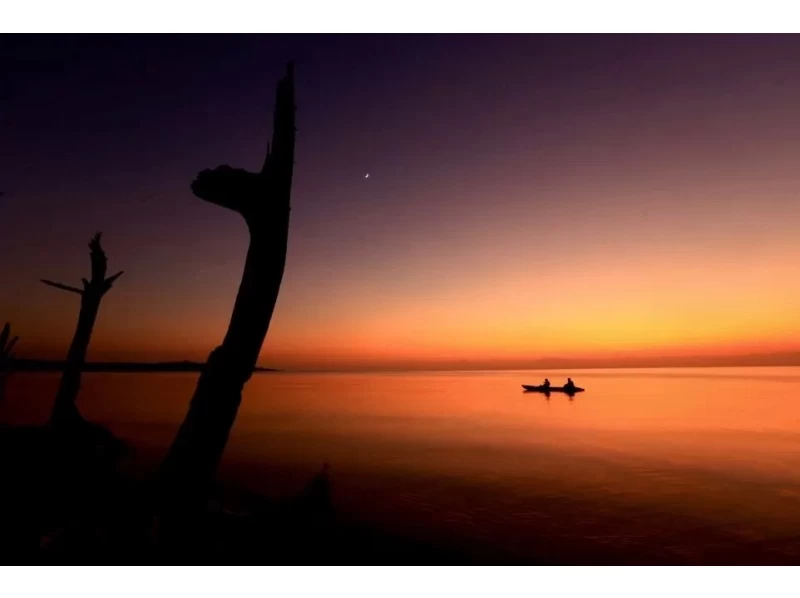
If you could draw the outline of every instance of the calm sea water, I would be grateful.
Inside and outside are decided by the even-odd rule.
[[[800,563],[800,368],[709,368],[705,369],[593,370],[568,372],[586,390],[573,399],[521,392],[521,383],[539,383],[546,375],[556,385],[566,378],[558,372],[519,371],[362,374],[258,374],[250,381],[220,474],[270,494],[294,492],[327,461],[332,463],[337,507],[348,516],[404,534],[482,554],[553,562]],[[137,446],[143,469],[160,459],[185,413],[197,376],[190,374],[86,374],[80,407],[88,418],[105,424]],[[58,376],[47,374],[15,375],[0,417],[19,422],[44,422],[53,397]]]

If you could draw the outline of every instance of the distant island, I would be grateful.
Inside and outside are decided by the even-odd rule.
[[[96,362],[86,363],[82,369],[86,372],[127,372],[131,373],[154,372],[200,372],[205,364],[200,362],[184,361],[144,363],[138,362]],[[25,359],[15,359],[11,365],[11,370],[20,372],[29,371],[62,371],[64,367],[64,361]],[[278,372],[282,370],[269,368],[255,367],[253,372]]]

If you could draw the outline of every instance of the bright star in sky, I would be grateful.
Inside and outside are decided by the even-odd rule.
[[[364,178],[367,179],[371,176],[370,175],[369,173],[366,173]]]

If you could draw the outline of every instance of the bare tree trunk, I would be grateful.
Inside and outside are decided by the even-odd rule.
[[[19,337],[10,337],[10,324],[7,322],[0,333],[0,405],[5,401],[5,387],[8,375],[10,374],[10,365],[13,358],[13,349]]]
[[[97,233],[89,243],[92,271],[91,280],[83,279],[83,290],[47,280],[41,280],[46,284],[62,290],[79,294],[81,298],[81,305],[76,330],[68,352],[64,370],[59,385],[51,417],[51,424],[66,424],[83,421],[76,404],[81,382],[81,375],[85,362],[88,348],[102,298],[122,272],[105,279],[107,259],[101,245],[101,233]]]
[[[212,351],[201,374],[187,414],[162,465],[161,480],[168,495],[182,508],[187,507],[186,500],[201,499],[213,477],[222,455],[241,402],[243,387],[252,375],[270,323],[282,280],[286,258],[295,138],[295,116],[293,63],[288,63],[285,75],[278,84],[271,152],[269,148],[261,173],[252,173],[226,166],[201,172],[192,186],[193,193],[202,199],[240,213],[248,225],[250,241],[243,274],[227,333],[221,345]]]

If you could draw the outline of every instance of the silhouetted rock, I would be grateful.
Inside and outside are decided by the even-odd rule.
[[[330,465],[325,462],[321,470],[317,473],[298,496],[297,505],[300,509],[304,511],[307,517],[313,519],[323,519],[332,515],[333,511],[332,484],[331,485]]]

